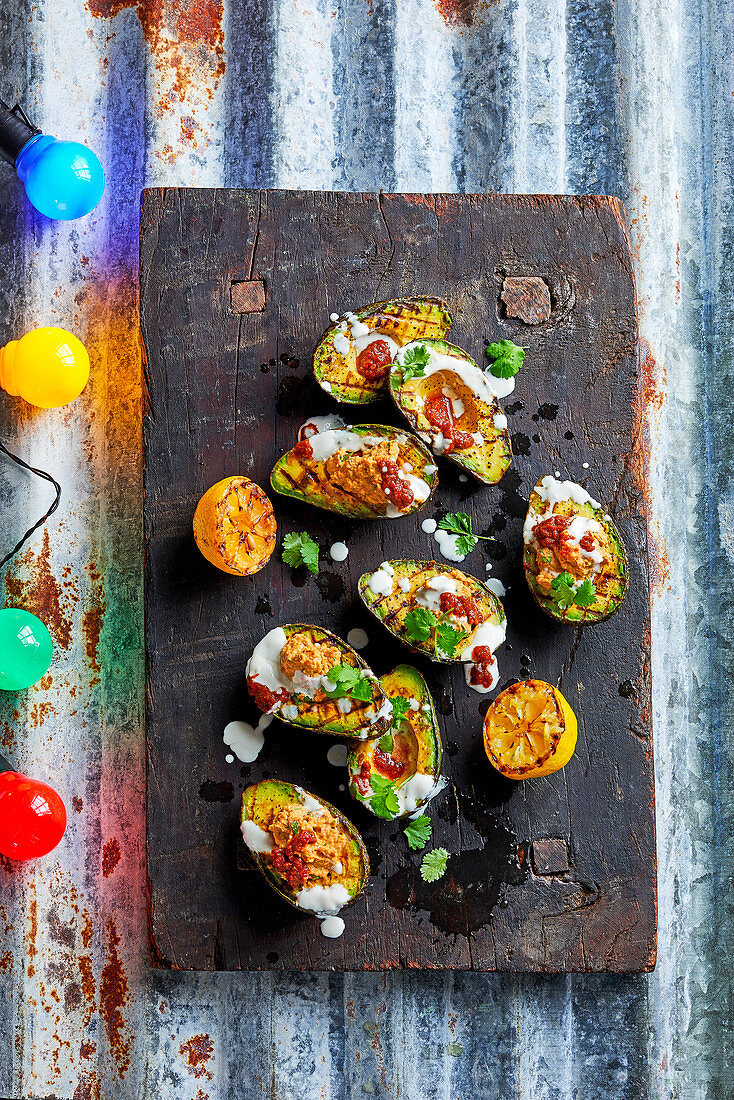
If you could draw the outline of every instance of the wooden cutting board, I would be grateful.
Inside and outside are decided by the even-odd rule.
[[[158,966],[201,969],[374,969],[394,967],[546,971],[640,971],[655,965],[656,875],[650,697],[650,640],[637,334],[632,263],[620,202],[604,197],[402,195],[267,191],[167,189],[143,192],[141,231],[141,321],[147,359],[148,410],[145,419],[145,595],[147,652],[148,854],[152,958]],[[226,764],[222,732],[229,720],[259,717],[246,692],[243,667],[254,645],[270,628],[288,621],[316,622],[340,634],[361,625],[371,638],[364,655],[378,675],[411,656],[362,609],[355,591],[359,575],[388,557],[434,557],[438,547],[421,529],[421,519],[457,509],[470,512],[476,529],[491,536],[466,559],[462,568],[484,579],[486,562],[507,587],[508,637],[499,655],[501,686],[530,675],[559,684],[579,718],[579,745],[568,767],[551,777],[517,784],[494,773],[482,752],[481,723],[489,699],[468,690],[459,669],[416,662],[429,678],[442,724],[448,789],[431,804],[435,843],[452,853],[445,878],[429,885],[419,875],[421,853],[410,853],[398,824],[376,820],[344,792],[345,773],[326,761],[333,738],[307,735],[274,722],[255,764]],[[443,295],[456,317],[450,338],[482,363],[485,342],[509,336],[528,350],[515,393],[504,403],[513,440],[513,465],[496,488],[462,481],[458,468],[440,461],[440,487],[424,512],[396,521],[357,523],[274,496],[280,534],[307,529],[323,548],[319,577],[283,566],[279,553],[253,579],[230,578],[206,564],[194,545],[190,523],[200,494],[223,476],[242,473],[267,487],[273,461],[295,443],[298,426],[309,416],[337,408],[313,380],[310,357],[330,315],[400,294]],[[317,923],[282,904],[242,856],[238,827],[240,792],[252,782],[270,776],[291,780],[334,802],[362,830],[374,870],[365,896],[347,913],[342,939],[324,939]],[[584,629],[557,626],[536,610],[521,573],[521,531],[529,490],[540,475],[557,472],[586,484],[614,515],[630,550],[630,594],[621,611],[606,623]],[[388,400],[354,413],[354,421],[402,422]],[[349,544],[348,559],[335,565],[327,550],[336,539]]]

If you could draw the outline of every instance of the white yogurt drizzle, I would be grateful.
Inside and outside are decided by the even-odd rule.
[[[274,849],[275,845],[274,839],[271,833],[263,829],[254,822],[250,820],[244,820],[241,825],[241,829],[244,841],[250,851],[258,853],[266,853],[270,852]]]
[[[337,562],[342,562],[347,558],[349,551],[345,543],[341,542],[335,542],[331,547],[329,552],[332,559]]]
[[[533,514],[529,511],[523,527],[523,538],[525,545],[536,545],[535,530],[539,524],[551,517],[557,504],[563,502],[570,501],[580,506],[589,505],[596,509],[602,508],[600,503],[592,498],[583,487],[571,481],[559,481],[547,474],[538,484],[535,490],[545,506],[542,513]],[[567,538],[575,544],[581,555],[592,562],[594,574],[598,573],[604,561],[603,555],[595,548],[590,551],[584,550],[580,545],[580,540],[589,532],[597,536],[604,533],[602,527],[596,519],[575,515],[566,529]]]
[[[298,892],[295,899],[299,907],[310,911],[321,917],[336,915],[344,905],[350,901],[352,896],[341,883],[333,883],[327,887],[316,885],[309,887],[305,887]]]
[[[224,728],[223,740],[241,762],[252,763],[257,759],[264,744],[264,731],[271,723],[273,719],[273,714],[263,714],[256,727],[242,721],[232,721]]]
[[[418,591],[415,596],[415,602],[420,606],[435,612],[440,612],[440,596],[444,593],[457,594],[457,582],[454,578],[442,574],[438,574],[427,581],[425,586]]]
[[[438,545],[441,554],[446,560],[458,563],[463,561],[467,555],[460,552],[457,545],[460,536],[449,532],[439,528],[434,532],[434,538]]]
[[[358,355],[370,344],[379,340],[384,342],[389,346],[391,359],[393,362],[400,346],[391,337],[370,329],[368,325],[362,323],[353,312],[347,311],[341,319],[337,314],[330,314],[330,319],[333,323],[337,323],[337,330],[333,338],[333,345],[338,354],[343,357],[347,357],[353,344]]]
[[[499,669],[497,661],[494,655],[489,666],[492,672],[491,684],[487,687],[471,682],[471,673],[476,664],[472,660],[473,649],[478,646],[488,647],[493,655],[506,638],[507,623],[505,618],[499,625],[485,620],[473,632],[461,653],[461,659],[464,664],[465,678],[467,685],[478,693],[483,694],[493,690],[499,679]]]
[[[310,438],[325,431],[345,427],[345,422],[338,414],[327,414],[329,415],[317,416],[312,417],[299,427],[298,436],[299,441]]]
[[[515,378],[505,379],[496,377],[489,371],[484,371],[468,362],[440,352],[421,341],[413,341],[400,348],[395,358],[395,363],[402,364],[408,351],[419,346],[425,346],[429,355],[429,361],[424,370],[424,377],[429,377],[439,371],[455,374],[475,396],[490,405],[495,397],[502,398],[512,393],[515,387]]]
[[[328,938],[333,939],[339,938],[343,933],[345,929],[345,922],[340,916],[329,916],[322,920],[320,927],[322,935]]]

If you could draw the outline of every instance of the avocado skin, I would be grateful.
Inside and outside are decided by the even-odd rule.
[[[359,716],[359,708],[345,715],[340,712],[335,702],[313,703],[294,720],[285,718],[280,707],[273,714],[286,724],[312,732],[352,738],[361,738],[361,734],[350,730],[349,726],[350,718]],[[355,650],[340,638],[326,629],[308,624],[286,624],[282,628],[288,637],[299,631],[309,631],[319,640],[324,640],[333,644],[343,653],[355,658],[355,667],[371,671],[366,663]],[[375,736],[381,736],[389,727],[389,719],[381,718],[369,730]],[[384,691],[378,682],[377,695],[373,694],[373,702],[378,708],[387,700]],[[334,719],[327,722],[322,721],[323,709],[328,707],[328,711],[337,711]],[[355,727],[360,730],[369,727]]]
[[[402,345],[424,336],[445,337],[452,327],[453,319],[443,298],[428,296],[409,296],[373,303],[353,312],[363,324],[379,318],[381,323],[375,325]],[[319,342],[314,355],[314,375],[319,383],[329,382],[331,396],[342,403],[365,404],[378,400],[387,389],[387,376],[374,382],[362,378],[358,384],[339,381],[344,372],[343,359],[334,351],[333,340],[341,319],[329,325]]]
[[[524,572],[532,596],[542,611],[556,622],[576,626],[592,625],[607,619],[618,611],[627,594],[629,581],[628,574],[628,560],[625,546],[617,526],[603,508],[596,509],[590,504],[579,505],[567,500],[568,513],[581,516],[596,519],[605,530],[611,546],[616,569],[610,580],[609,591],[591,607],[583,608],[573,604],[569,609],[562,610],[538,588],[533,570],[535,556],[532,546],[525,546],[523,556]],[[537,484],[531,493],[528,514],[538,514],[542,511],[542,503],[536,492]],[[540,501],[541,508],[536,507]]]
[[[295,785],[280,780],[264,780],[249,787],[243,792],[240,821],[253,820],[257,823],[258,808],[274,806],[279,809],[292,802],[300,802]],[[305,794],[315,799],[337,820],[342,828],[348,833],[353,844],[353,853],[357,871],[343,883],[349,891],[353,882],[355,891],[353,897],[343,908],[351,906],[362,894],[369,878],[370,868],[368,852],[358,831],[338,809],[324,799],[302,789]],[[285,901],[299,912],[315,915],[299,906],[295,899],[295,893],[268,863],[262,854],[253,852],[248,849],[249,857],[275,892]]]
[[[439,574],[458,575],[468,583],[484,615],[484,621],[491,621],[498,625],[506,619],[504,609],[498,598],[483,582],[453,566],[411,559],[401,559],[388,562],[394,569],[393,593],[386,597],[375,596],[367,585],[375,570],[363,574],[358,583],[358,592],[365,605],[388,630],[412,651],[427,657],[435,663],[458,663],[460,658],[438,657],[430,641],[419,642],[408,639],[403,628],[403,622],[406,614],[413,609],[410,605],[409,594],[401,591],[398,585],[399,577],[419,578],[412,585],[416,590],[422,588],[430,577]]]
[[[484,484],[491,485],[498,483],[511,464],[512,450],[508,428],[498,429],[494,424],[494,417],[502,411],[497,397],[490,405],[477,397],[473,397],[479,413],[478,429],[486,440],[479,449],[479,458],[469,452],[451,451],[444,456]],[[422,414],[417,411],[416,403],[410,400],[410,392],[403,387],[399,365],[395,365],[390,374],[390,394],[398,408],[406,418],[412,430],[417,432],[434,430]],[[441,339],[424,339],[420,342],[440,353],[465,362],[479,369],[478,364],[462,349]]]
[[[430,713],[420,710],[410,713],[411,728],[417,743],[418,752],[416,772],[431,775],[436,781],[440,775],[442,760],[442,743],[439,725],[432,698],[425,679],[413,666],[402,664],[380,678],[380,682],[390,699],[399,696],[417,700],[420,707],[426,704],[430,705]],[[351,774],[360,772],[363,762],[371,760],[380,739],[375,738],[362,742],[349,751],[348,768],[350,776],[349,790],[352,797],[359,801]],[[392,820],[407,816],[414,811],[406,811],[402,814],[397,814]],[[406,782],[414,772],[404,777]],[[366,808],[370,808],[368,802],[363,802]]]
[[[316,486],[298,487],[292,483],[303,478],[303,472],[309,467],[296,457],[291,449],[277,461],[271,473],[270,482],[273,489],[281,495],[288,496],[328,511],[358,519],[388,519],[383,515],[377,515],[367,506],[355,502],[348,507],[334,500]],[[435,465],[432,453],[420,440],[406,430],[387,425],[367,424],[350,426],[346,429],[362,435],[373,435],[388,439],[398,436],[405,440],[401,448],[401,459],[412,464],[415,472],[427,465]],[[437,472],[423,477],[431,489],[427,498],[403,514],[410,515],[424,507],[428,502],[438,484]]]

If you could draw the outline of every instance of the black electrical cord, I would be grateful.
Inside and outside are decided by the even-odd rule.
[[[0,562],[0,569],[9,562],[22,548],[31,537],[50,517],[57,510],[61,496],[61,485],[47,472],[33,467],[9,451],[1,441],[0,450],[9,458],[19,466],[33,473],[53,485],[55,490],[55,498],[48,510],[23,536],[17,544]]]

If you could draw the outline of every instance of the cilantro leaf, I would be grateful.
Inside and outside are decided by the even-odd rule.
[[[373,693],[373,682],[370,677],[364,676],[359,679],[353,687],[350,693],[353,700],[368,703],[372,701]]]
[[[550,597],[560,610],[566,610],[573,605],[575,595],[574,580],[571,574],[564,572],[554,578],[551,583],[551,592]]]
[[[394,783],[390,780],[373,771],[369,778],[374,793],[369,799],[370,808],[377,816],[392,820],[399,811],[399,802]]]
[[[428,364],[430,360],[430,354],[428,348],[423,344],[419,344],[414,347],[407,350],[404,355],[401,362],[403,383],[415,377],[424,377],[425,373],[425,368]]]
[[[410,710],[410,702],[403,696],[399,695],[392,698],[391,700],[393,708],[392,719],[392,726],[398,728]]]
[[[508,379],[516,375],[523,365],[526,350],[506,338],[498,342],[489,344],[486,349],[486,355],[493,360],[489,367],[490,373],[497,377]]]
[[[409,847],[413,850],[418,850],[425,847],[430,839],[432,827],[430,820],[427,815],[422,815],[412,820],[405,828],[404,833]]]
[[[596,602],[596,588],[593,582],[589,579],[585,579],[576,590],[574,597],[574,601],[578,607],[590,607]]]
[[[456,547],[459,553],[465,557],[474,549],[479,539],[490,541],[490,536],[477,535],[473,530],[471,517],[465,512],[447,513],[438,523],[438,527],[458,536],[456,543]]]
[[[436,618],[432,612],[425,608],[419,608],[407,613],[405,620],[405,628],[408,639],[412,641],[425,641],[429,639],[433,630],[435,624]]]
[[[394,746],[394,738],[392,732],[388,731],[379,739],[378,744],[381,751],[385,753],[391,753]]]
[[[433,882],[443,877],[445,873],[449,855],[446,849],[442,848],[437,848],[426,854],[423,858],[421,866],[421,875],[424,881],[429,882]]]
[[[293,568],[304,565],[313,573],[319,573],[319,545],[305,532],[296,533],[292,532],[285,535],[283,542],[282,559]]]
[[[347,665],[340,664],[332,667],[327,674],[327,678],[336,686],[331,690],[325,690],[328,697],[335,699],[343,698],[353,693],[356,686],[361,677],[360,669]]]
[[[458,630],[446,622],[437,624],[436,630],[435,643],[436,653],[439,649],[448,657],[454,657],[456,654],[456,649],[460,642],[464,640],[469,634]]]

